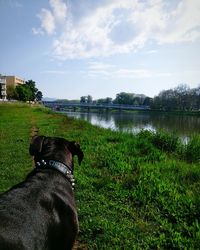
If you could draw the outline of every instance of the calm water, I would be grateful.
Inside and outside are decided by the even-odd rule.
[[[142,129],[146,129],[156,131],[161,129],[170,132],[174,132],[178,134],[181,138],[186,139],[190,136],[195,133],[200,133],[200,117],[194,116],[188,116],[163,114],[141,113],[96,113],[88,112],[90,113],[70,112],[65,112],[68,116],[76,118],[85,120],[95,125],[106,128],[110,128],[114,130],[125,131],[129,131],[134,133],[138,132]]]

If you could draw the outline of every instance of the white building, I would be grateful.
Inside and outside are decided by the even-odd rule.
[[[6,100],[7,95],[6,92],[6,76],[2,76],[0,73],[0,99],[2,100]]]
[[[5,76],[0,74],[0,98],[1,102],[3,100],[7,100],[7,94],[9,87],[17,88],[15,87],[18,86],[22,84],[25,84],[25,80],[19,77],[15,76]]]

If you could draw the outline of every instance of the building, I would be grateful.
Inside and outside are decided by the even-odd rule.
[[[12,87],[14,87],[14,88],[19,85],[24,84],[25,84],[25,80],[19,77],[15,76],[4,76],[0,74],[0,100],[6,100],[7,98],[7,94],[9,93],[9,89]]]
[[[4,76],[0,75],[0,99],[2,100],[6,100],[7,95],[6,90],[6,76]]]
[[[25,84],[25,80],[19,77],[15,76],[6,76],[6,85],[9,86],[14,86],[15,87],[21,84]]]

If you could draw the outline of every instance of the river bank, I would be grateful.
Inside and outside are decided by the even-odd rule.
[[[70,108],[61,108],[55,107],[57,108],[52,108],[56,111],[72,111],[77,112],[88,113],[88,111],[94,113],[126,113],[124,114],[128,113],[132,114],[136,113],[153,114],[161,114],[186,116],[200,116],[200,112],[199,110],[187,111],[184,110],[180,111],[172,111],[174,110],[169,111],[169,110],[150,109],[144,110],[146,109],[131,110],[121,109],[117,110],[113,108],[113,109],[104,108],[100,109],[90,108],[82,108],[78,107]]]
[[[175,135],[164,133],[156,133],[148,131],[142,131],[136,135],[108,130],[90,125],[89,123],[52,112],[44,107],[19,104],[0,104],[0,136],[1,142],[0,147],[1,153],[0,164],[0,191],[2,192],[22,180],[32,168],[32,160],[28,153],[29,142],[33,133],[38,130],[40,135],[55,136],[63,137],[69,140],[74,140],[79,142],[84,152],[85,157],[80,168],[75,159],[75,169],[76,185],[75,194],[80,224],[80,233],[79,237],[80,249],[193,249],[198,249],[200,242],[199,210],[200,204],[199,194],[200,190],[200,136],[194,137],[188,145],[183,145]]]
[[[105,128],[109,128],[116,131],[120,131],[133,133],[137,133],[144,129],[155,132],[164,131],[178,135],[184,143],[188,142],[190,137],[194,134],[200,134],[200,117],[196,116],[181,115],[177,115],[168,113],[136,112],[103,112],[99,113],[87,112],[60,111],[60,113],[65,114],[70,117],[87,121],[92,124],[101,127]]]

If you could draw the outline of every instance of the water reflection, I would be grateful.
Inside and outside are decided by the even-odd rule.
[[[166,114],[144,113],[125,113],[121,112],[117,113],[108,112],[102,113],[95,113],[87,112],[89,113],[73,112],[65,112],[68,116],[76,118],[85,120],[91,123],[91,124],[100,126],[106,128],[110,128],[114,130],[134,132],[138,132],[142,129],[146,129],[154,131],[161,130],[161,129],[170,132],[177,133],[180,137],[185,138],[189,137],[192,134],[196,133],[200,133],[200,117],[194,116],[187,116]]]

